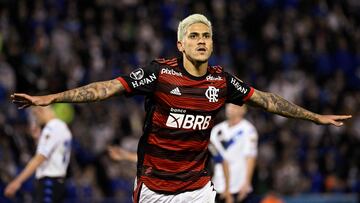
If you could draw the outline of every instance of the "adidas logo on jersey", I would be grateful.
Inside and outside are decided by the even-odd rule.
[[[178,87],[175,88],[169,92],[172,93],[170,94],[179,95],[180,97],[181,93]]]

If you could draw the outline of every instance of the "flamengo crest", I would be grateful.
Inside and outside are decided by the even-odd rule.
[[[217,102],[218,100],[218,95],[219,89],[216,88],[212,86],[209,86],[205,93],[205,95],[209,100],[209,102]]]

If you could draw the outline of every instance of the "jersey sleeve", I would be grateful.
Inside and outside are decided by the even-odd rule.
[[[236,77],[228,73],[226,73],[227,87],[227,103],[232,103],[237,105],[241,105],[245,103],[252,95],[254,91],[254,88],[245,83]]]
[[[160,67],[160,65],[156,62],[154,61],[150,63],[150,64],[143,68],[139,68],[133,71],[128,75],[124,75],[117,78],[125,88],[127,95],[147,95],[154,92],[158,78]]]
[[[59,142],[59,136],[56,136],[49,127],[45,127],[42,132],[40,137],[36,152],[46,157],[47,158],[49,157]]]

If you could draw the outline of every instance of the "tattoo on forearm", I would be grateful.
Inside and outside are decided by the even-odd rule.
[[[59,94],[56,100],[56,102],[88,102],[97,101],[108,98],[117,92],[122,90],[122,85],[118,82],[114,80],[108,80],[110,81],[98,82],[92,83],[82,87],[77,88],[60,93]]]
[[[251,98],[251,104],[261,107],[270,112],[278,114],[287,117],[304,119],[314,121],[316,121],[316,114],[298,106],[294,104],[275,94],[265,92],[257,91],[255,95]]]
[[[290,102],[277,95],[273,94],[270,94],[271,106],[273,107],[272,112],[277,113],[284,116],[288,117],[299,118],[309,120],[313,120],[313,122],[315,118],[315,114]]]
[[[266,96],[264,92],[257,91],[251,98],[250,103],[251,104],[254,106],[262,107],[263,108],[267,110],[269,105],[268,106],[268,101],[266,100]]]

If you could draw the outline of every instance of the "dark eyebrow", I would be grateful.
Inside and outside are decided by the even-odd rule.
[[[199,33],[197,32],[192,32],[190,33],[189,34],[189,35],[194,34],[199,35]]]
[[[197,32],[193,32],[189,33],[189,35],[193,34],[200,35],[198,34],[206,35],[210,35],[210,32],[205,32],[201,33]]]

